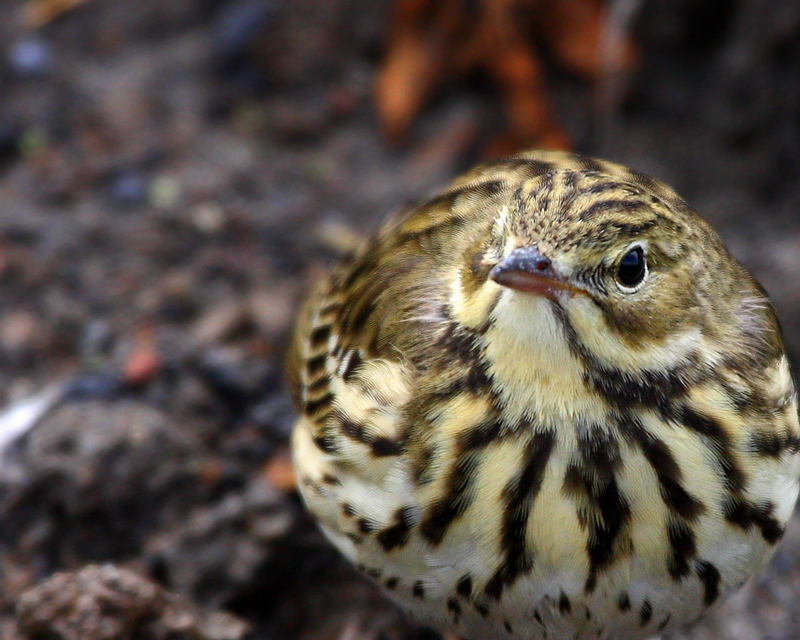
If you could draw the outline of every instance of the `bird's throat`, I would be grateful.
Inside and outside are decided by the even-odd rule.
[[[509,420],[535,419],[544,423],[555,421],[573,421],[577,418],[593,421],[602,421],[607,409],[601,398],[586,383],[585,369],[582,362],[571,350],[567,338],[550,301],[540,297],[510,293],[501,298],[494,311],[494,322],[485,337],[487,345],[486,355],[495,385],[506,407]]]

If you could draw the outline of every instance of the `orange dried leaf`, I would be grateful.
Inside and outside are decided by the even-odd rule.
[[[411,122],[421,109],[428,98],[441,73],[441,57],[434,56],[430,50],[430,46],[418,37],[409,34],[401,37],[395,42],[377,79],[376,88],[377,109],[386,134],[391,139],[398,139],[405,136]]]
[[[508,135],[502,137],[508,152],[530,144],[552,148],[569,148],[569,137],[552,113],[540,61],[535,49],[534,35],[540,38],[567,69],[593,82],[609,71],[609,58],[601,50],[608,20],[603,0],[479,0],[470,4],[459,0],[397,0],[385,61],[379,73],[376,88],[377,109],[384,131],[395,141],[405,136],[411,123],[440,85],[476,70],[485,70],[497,85],[508,120]],[[624,36],[617,47],[616,66],[610,70],[629,69],[635,62],[635,52],[629,40]]]
[[[59,17],[65,13],[82,5],[91,0],[29,0],[21,9],[21,19],[24,26],[31,29],[38,29],[46,25]]]
[[[291,457],[287,449],[282,449],[271,458],[266,464],[263,470],[263,476],[270,485],[285,492],[289,492],[294,491],[296,484],[296,479],[292,462]]]

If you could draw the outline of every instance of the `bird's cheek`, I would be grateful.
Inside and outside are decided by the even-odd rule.
[[[575,347],[597,354],[604,354],[615,348],[606,325],[606,321],[602,310],[590,300],[583,296],[575,296],[563,301],[561,305],[565,312],[562,317],[568,340],[575,343]]]
[[[572,332],[572,340],[576,342],[575,346],[594,355],[596,359],[605,365],[626,370],[634,370],[638,368],[637,363],[630,360],[629,355],[637,351],[641,344],[633,345],[629,343],[630,325],[629,319],[621,319],[609,313],[608,309],[583,296],[577,296],[562,305],[566,309],[565,322],[570,325],[567,329],[568,338]]]
[[[477,329],[485,325],[488,321],[504,289],[490,280],[477,287],[465,286],[464,278],[454,277],[451,282],[450,307],[453,318],[464,326]]]

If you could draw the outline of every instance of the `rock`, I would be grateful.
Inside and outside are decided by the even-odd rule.
[[[282,540],[292,527],[297,514],[283,494],[262,480],[255,480],[243,491],[229,494],[214,506],[196,510],[189,520],[152,540],[145,552],[149,564],[159,569],[169,587],[206,605],[224,606],[245,591],[254,589],[266,563],[270,561],[272,548]]]
[[[198,231],[207,235],[212,235],[220,232],[224,229],[226,222],[226,213],[218,203],[211,201],[199,203],[192,211],[191,216],[192,222]]]
[[[125,207],[130,206],[138,205],[144,202],[148,191],[146,182],[141,174],[134,172],[124,172],[112,178],[109,188],[109,192],[110,196],[114,202]]]
[[[220,303],[212,308],[196,321],[190,331],[191,341],[199,350],[214,343],[222,341],[241,329],[248,319],[246,310],[242,304],[234,301],[229,301],[225,303]]]
[[[235,0],[221,6],[215,18],[212,28],[212,41],[217,55],[227,60],[234,58],[243,54],[263,35],[263,31],[275,14],[278,3],[273,0]]]
[[[32,350],[41,337],[42,328],[34,315],[23,310],[6,313],[0,324],[0,349],[10,354],[19,355]]]
[[[285,331],[290,325],[295,309],[296,285],[294,281],[287,281],[282,283],[276,283],[275,287],[268,289],[260,289],[253,292],[248,301],[249,309],[253,319],[261,333],[268,338],[273,338]]]
[[[123,366],[122,376],[126,383],[135,387],[141,386],[154,379],[161,369],[163,364],[158,354],[152,344],[148,342],[144,342],[138,346],[136,350],[129,355]]]
[[[108,564],[103,566],[91,565],[75,572],[56,574],[22,595],[17,602],[19,637],[34,640],[45,638],[49,640],[156,640],[243,640],[248,634],[247,625],[229,614],[204,612],[171,595],[154,583],[130,571]]]
[[[66,403],[51,411],[18,447],[15,480],[0,483],[0,546],[10,550],[20,561],[25,560],[42,568],[75,566],[79,561],[105,560],[136,551],[143,539],[178,516],[204,488],[199,485],[192,463],[199,443],[160,411],[141,402],[123,398],[114,401],[96,399]]]
[[[232,399],[254,398],[264,392],[268,392],[279,384],[280,369],[275,363],[254,357],[242,349],[231,347],[223,348],[209,349],[199,360],[199,370],[204,379],[220,394],[225,398]]]
[[[21,78],[28,78],[45,76],[51,71],[53,64],[53,59],[51,47],[46,41],[35,37],[29,37],[14,43],[10,48],[8,54],[8,60],[10,68],[14,74]]]

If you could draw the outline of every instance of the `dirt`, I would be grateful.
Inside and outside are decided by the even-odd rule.
[[[383,53],[389,2],[360,0],[89,0],[34,31],[18,26],[22,1],[9,0],[0,6],[0,407],[10,407],[55,388],[60,398],[33,429],[0,457],[0,638],[16,638],[385,639],[436,638],[437,633],[416,626],[333,552],[302,510],[285,457],[294,412],[283,386],[281,360],[296,303],[307,285],[360,235],[394,209],[428,194],[483,157],[503,124],[497,96],[482,78],[442,88],[401,146],[391,146],[379,133],[373,103],[373,81]],[[632,28],[642,52],[639,69],[613,92],[586,85],[549,64],[550,98],[578,150],[635,166],[670,183],[717,228],[732,251],[763,283],[777,305],[792,359],[800,353],[800,5],[790,0],[642,0]],[[670,640],[791,640],[800,636],[800,522],[794,521],[769,567],[702,625]]]

